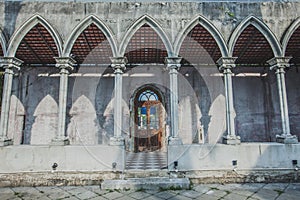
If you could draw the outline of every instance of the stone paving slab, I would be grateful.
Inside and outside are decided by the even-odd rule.
[[[132,178],[121,180],[106,180],[101,184],[101,188],[104,189],[137,189],[135,190],[144,189],[153,189],[151,188],[157,189],[164,188],[162,189],[169,188],[175,188],[188,189],[190,185],[190,182],[188,178],[173,178],[157,177],[153,177],[151,178]]]
[[[74,186],[40,187],[22,187],[0,188],[0,200],[33,200],[37,199],[44,200],[109,200],[117,199],[122,200],[159,200],[163,199],[172,200],[185,200],[194,199],[217,200],[221,199],[228,200],[268,200],[272,199],[281,200],[298,200],[300,195],[300,183],[288,183],[252,184],[249,183],[245,184],[197,184],[192,186],[190,190],[169,190],[161,188],[157,189],[122,190],[111,190],[101,189],[100,186],[80,186],[76,187]]]

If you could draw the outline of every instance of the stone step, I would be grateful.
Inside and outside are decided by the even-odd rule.
[[[119,189],[123,190],[130,189],[136,190],[143,189],[175,189],[173,190],[182,189],[189,189],[190,185],[190,182],[188,178],[174,178],[156,177],[152,177],[150,178],[132,178],[121,180],[104,180],[102,184],[101,185],[101,189]]]

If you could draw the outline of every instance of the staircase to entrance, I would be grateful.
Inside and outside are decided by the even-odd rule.
[[[160,151],[155,151],[153,152],[141,152],[137,153],[127,152],[126,155],[126,169],[124,175],[122,179],[114,180],[105,180],[101,185],[101,189],[136,189],[134,190],[143,189],[171,189],[169,188],[178,189],[188,189],[190,186],[190,182],[188,178],[176,178],[170,175],[167,168],[167,153]]]

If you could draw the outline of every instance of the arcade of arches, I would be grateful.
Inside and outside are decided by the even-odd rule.
[[[54,31],[44,18],[38,15],[32,17],[24,26],[17,30],[7,49],[2,43],[1,63],[5,73],[1,114],[1,145],[9,144],[12,139],[14,144],[83,144],[87,145],[104,144],[125,144],[127,150],[136,152],[165,149],[168,143],[182,144],[203,143],[220,143],[237,144],[241,142],[269,142],[276,141],[296,143],[300,132],[300,127],[297,122],[300,118],[300,109],[297,103],[299,84],[298,69],[300,62],[300,20],[294,21],[292,33],[287,31],[285,44],[279,45],[266,24],[252,16],[242,21],[233,32],[227,45],[218,31],[208,20],[200,17],[193,22],[182,35],[178,35],[178,46],[171,48],[169,42],[153,19],[147,16],[133,24],[134,28],[130,28],[117,53],[112,38],[104,24],[93,16],[76,28],[67,43],[62,47]]]
[[[83,1],[19,1],[1,1],[0,30],[0,63],[3,79],[0,126],[0,184],[15,185],[53,185],[62,183],[72,185],[101,182],[107,178],[125,178],[129,170],[151,169],[151,173],[143,171],[141,175],[163,174],[169,177],[168,172],[181,173],[195,179],[230,181],[277,181],[292,182],[299,177],[295,163],[299,162],[300,145],[298,141],[300,134],[300,80],[299,76],[300,58],[300,1],[209,1],[140,1]],[[57,173],[51,173],[55,162]]]

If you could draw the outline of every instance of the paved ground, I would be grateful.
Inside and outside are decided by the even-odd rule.
[[[279,200],[296,200],[300,199],[300,183],[293,183],[289,184],[285,183],[276,183],[272,184],[225,184],[227,185],[216,184],[194,185],[191,190],[130,190],[126,191],[110,190],[101,190],[99,186],[89,186],[77,187],[73,186],[61,187],[24,187],[0,188],[0,200],[18,200],[22,199],[26,200],[43,199],[47,200],[52,199],[59,200],[57,199],[72,200],[85,199],[98,200],[109,199],[132,200],[138,199],[149,200],[167,199],[174,200],[196,199],[215,200],[221,199],[234,200],[242,200],[249,199],[247,200],[261,199],[270,200],[274,199]]]

